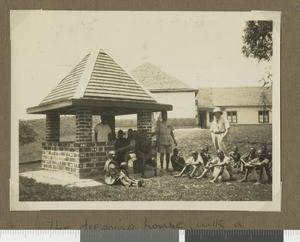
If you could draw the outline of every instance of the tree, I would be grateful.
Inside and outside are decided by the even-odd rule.
[[[244,34],[242,37],[244,44],[242,48],[242,52],[247,58],[251,57],[258,60],[259,63],[261,60],[270,61],[272,57],[273,53],[273,42],[272,37],[273,25],[273,21],[247,21],[244,30]]]
[[[37,134],[30,124],[29,122],[24,121],[20,121],[19,126],[19,143],[22,145],[31,143],[35,141],[37,136]]]
[[[273,39],[272,41],[273,21],[247,21],[244,30],[244,35],[242,36],[243,42],[242,50],[242,54],[248,58],[250,57],[258,60],[258,62],[263,61],[269,61],[272,59],[273,51]],[[263,86],[272,86],[272,78],[271,65],[266,71],[265,76],[258,80],[263,83]]]

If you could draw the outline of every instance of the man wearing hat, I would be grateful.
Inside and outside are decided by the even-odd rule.
[[[230,126],[228,120],[223,118],[222,115],[223,113],[219,107],[215,107],[213,111],[214,119],[211,124],[211,134],[213,143],[216,150],[222,150],[226,155],[226,137],[229,131]]]

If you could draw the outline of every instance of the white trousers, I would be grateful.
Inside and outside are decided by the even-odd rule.
[[[226,136],[224,139],[224,133],[218,134],[211,133],[213,143],[216,151],[219,149],[223,151],[225,155],[229,155],[226,152]]]

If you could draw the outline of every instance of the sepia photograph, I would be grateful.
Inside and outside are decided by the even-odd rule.
[[[254,11],[250,12],[94,11],[69,11],[13,10],[11,14],[11,162],[11,210],[67,210],[71,209],[90,210],[229,210],[252,211],[281,211],[280,138],[280,12]]]

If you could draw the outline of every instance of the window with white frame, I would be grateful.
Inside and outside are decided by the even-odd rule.
[[[230,111],[228,112],[227,113],[227,118],[229,123],[237,123],[237,112],[235,111]]]
[[[267,110],[263,111],[258,111],[258,119],[259,123],[269,123],[269,111],[265,111]]]

